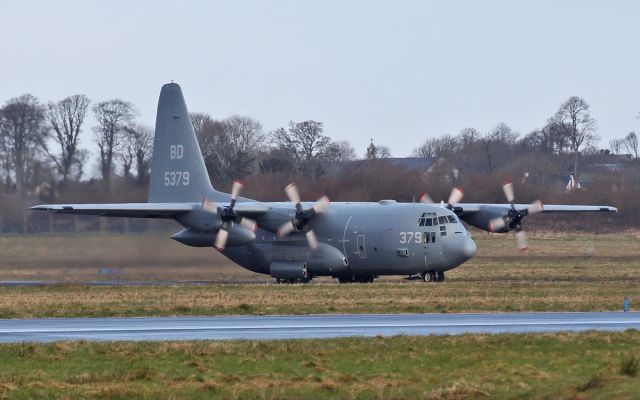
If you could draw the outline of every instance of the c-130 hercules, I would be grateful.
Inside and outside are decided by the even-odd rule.
[[[123,217],[174,219],[185,228],[171,237],[179,242],[194,247],[214,247],[234,262],[254,272],[272,275],[279,283],[308,282],[315,276],[333,276],[341,282],[370,282],[381,275],[404,275],[430,282],[444,282],[444,272],[462,264],[475,255],[477,246],[459,219],[482,230],[498,232],[515,231],[519,249],[527,248],[521,220],[527,215],[542,212],[616,212],[616,208],[604,206],[543,205],[539,201],[529,204],[514,204],[513,186],[509,183],[503,186],[509,204],[461,204],[462,190],[454,189],[447,203],[434,204],[427,196],[422,196],[419,203],[398,203],[392,199],[378,202],[331,202],[325,196],[314,203],[301,202],[295,184],[288,185],[285,191],[292,204],[285,202],[260,202],[238,196],[243,185],[236,180],[230,194],[219,192],[212,187],[180,87],[172,82],[162,87],[158,104],[148,203],[39,205],[31,208],[57,213]]]

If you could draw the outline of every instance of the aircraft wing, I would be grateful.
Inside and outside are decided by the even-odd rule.
[[[543,207],[542,213],[554,213],[577,212],[618,212],[617,208],[609,206],[572,205],[545,205]],[[499,204],[477,203],[458,203],[455,208],[457,214],[466,215],[474,214],[487,209],[496,210],[503,209],[507,211],[511,208],[511,204]],[[523,210],[528,208],[530,204],[515,204],[516,210]]]
[[[115,203],[111,204],[64,204],[38,205],[30,208],[31,210],[42,211],[47,211],[62,214],[69,214],[92,215],[110,217],[151,218],[173,218],[178,215],[187,213],[199,208],[200,204],[196,203]],[[239,215],[252,217],[256,217],[268,211],[268,208],[260,203],[252,202],[242,202],[236,204],[235,210]],[[225,206],[225,204],[220,204],[220,206]]]
[[[498,231],[491,223],[497,219],[506,218],[511,210],[511,204],[460,203],[454,207],[453,211],[463,220],[469,224],[486,231],[508,232],[509,228],[500,228]],[[617,208],[608,206],[572,205],[543,205],[543,209],[534,212],[551,213],[565,213],[586,212],[590,213],[613,212],[618,212]],[[530,204],[514,204],[516,210],[521,211],[528,210]],[[527,211],[523,216],[528,214]]]
[[[38,205],[30,208],[31,210],[46,211],[62,214],[71,214],[90,215],[115,217],[154,218],[171,218],[177,215],[192,211],[194,206],[186,203],[116,203],[112,204],[66,204]]]

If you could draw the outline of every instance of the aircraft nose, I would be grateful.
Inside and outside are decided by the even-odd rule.
[[[468,259],[472,258],[476,253],[477,249],[477,245],[475,243],[470,237],[466,236],[465,235],[465,239],[463,243],[462,250],[462,254]]]
[[[445,258],[445,262],[451,267],[457,266],[467,261],[475,255],[477,250],[476,244],[469,236],[461,234],[456,234],[454,235],[448,236],[441,241]]]

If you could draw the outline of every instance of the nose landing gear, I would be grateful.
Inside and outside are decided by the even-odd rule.
[[[422,279],[423,279],[425,283],[440,282],[444,282],[445,278],[445,276],[444,271],[427,271],[422,274]]]

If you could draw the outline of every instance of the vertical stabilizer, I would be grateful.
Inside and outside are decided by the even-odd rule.
[[[205,196],[212,200],[216,200],[217,194],[211,184],[180,86],[174,83],[169,83],[162,87],[159,99],[156,122],[149,191],[148,202],[161,203],[199,202]]]

